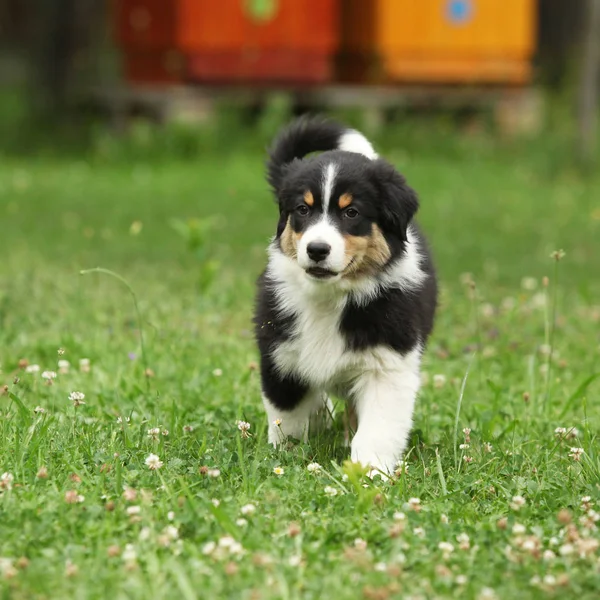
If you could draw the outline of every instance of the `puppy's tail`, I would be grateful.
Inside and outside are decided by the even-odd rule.
[[[333,150],[341,150],[363,154],[371,159],[376,159],[377,155],[369,141],[362,134],[355,130],[347,128],[334,121],[316,117],[300,117],[294,121],[278,135],[268,152],[269,156],[267,163],[267,178],[275,193],[279,191],[286,165],[313,152]]]

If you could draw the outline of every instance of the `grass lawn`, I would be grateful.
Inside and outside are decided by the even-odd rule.
[[[117,162],[56,159],[3,159],[0,165],[0,369],[0,533],[0,598],[241,598],[245,599],[530,598],[597,598],[600,587],[600,458],[598,445],[600,374],[600,178],[549,167],[543,150],[504,149],[482,142],[451,152],[435,145],[405,148],[388,154],[421,195],[420,221],[432,243],[443,287],[435,333],[427,350],[411,448],[403,470],[393,482],[368,481],[346,464],[341,405],[332,434],[278,451],[268,448],[250,322],[255,280],[264,263],[266,239],[274,232],[276,213],[262,176],[262,156],[257,152],[213,154],[191,161]],[[135,292],[141,317],[144,346],[132,297],[124,283],[106,274],[79,275],[79,270],[98,266],[119,272]],[[72,391],[85,393],[84,405],[68,399]],[[236,426],[239,419],[250,423],[249,438]],[[160,468],[146,466],[151,453],[158,457]],[[559,262],[549,256],[560,248],[567,253]],[[41,372],[58,372],[49,386]],[[202,227],[214,215],[208,234]]]

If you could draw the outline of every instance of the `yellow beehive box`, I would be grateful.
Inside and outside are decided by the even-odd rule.
[[[345,0],[343,27],[343,73],[354,79],[374,79],[418,83],[481,83],[524,84],[531,79],[531,58],[535,47],[536,27],[536,0]]]

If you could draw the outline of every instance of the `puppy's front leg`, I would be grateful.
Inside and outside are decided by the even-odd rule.
[[[278,407],[263,394],[263,402],[269,422],[268,429],[268,441],[276,447],[285,440],[288,436],[306,442],[308,438],[309,428],[319,428],[326,425],[331,421],[330,411],[332,407],[330,402],[324,393],[319,391],[309,391],[295,407],[285,410]]]
[[[353,461],[369,466],[386,474],[392,474],[405,449],[411,428],[414,406],[420,383],[418,370],[375,371],[364,374],[353,388],[358,419],[358,428],[351,445],[351,457]]]

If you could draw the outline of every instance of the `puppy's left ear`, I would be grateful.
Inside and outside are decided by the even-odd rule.
[[[382,230],[397,236],[403,241],[407,241],[407,228],[419,206],[419,202],[415,191],[407,184],[405,178],[390,164],[380,159],[373,162],[372,169],[372,179],[379,192],[379,206]]]

